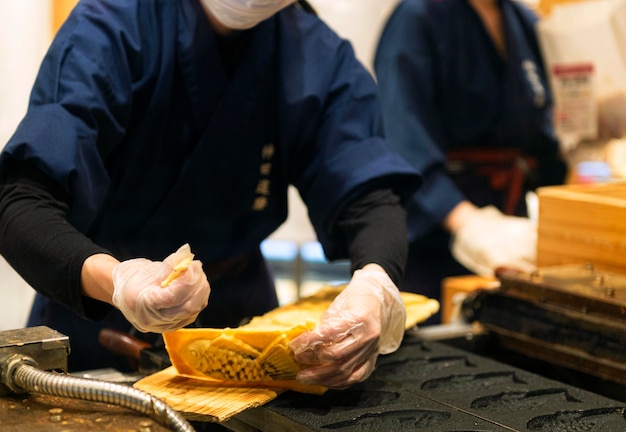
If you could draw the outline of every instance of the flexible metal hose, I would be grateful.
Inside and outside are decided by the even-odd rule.
[[[18,362],[14,362],[8,377],[12,384],[22,390],[50,395],[111,404],[131,409],[147,416],[173,431],[188,432],[194,432],[193,427],[186,421],[182,415],[157,398],[145,392],[126,385],[42,371],[33,366],[36,363],[27,357],[21,357]]]

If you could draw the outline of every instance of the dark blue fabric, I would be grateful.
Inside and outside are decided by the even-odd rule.
[[[551,123],[551,97],[535,32],[536,16],[522,5],[510,0],[500,0],[506,43],[506,62],[498,54],[479,17],[466,0],[403,0],[392,14],[381,36],[375,59],[375,68],[383,109],[387,134],[393,146],[425,175],[425,183],[410,203],[410,236],[413,241],[437,228],[449,211],[466,197],[446,172],[446,150],[477,146],[499,148],[518,148],[539,159],[542,177],[537,185],[560,183],[563,179],[563,167],[558,155],[558,145]]]
[[[450,236],[440,227],[444,217],[465,198],[480,206],[491,204],[498,206],[505,200],[492,191],[484,178],[451,176],[446,167],[446,151],[473,147],[502,148],[516,148],[537,159],[539,166],[527,188],[562,183],[565,177],[565,169],[551,123],[552,101],[535,31],[537,17],[522,5],[512,0],[500,0],[506,44],[506,60],[501,57],[477,14],[467,0],[402,0],[390,17],[380,39],[374,63],[384,115],[385,127],[391,144],[415,167],[425,175],[424,184],[408,204],[409,233],[411,244],[405,277],[400,286],[402,290],[420,292],[439,299],[443,277],[472,273],[454,260],[449,251]]]
[[[71,196],[69,222],[120,260],[142,256],[159,261],[187,241],[204,265],[213,288],[209,304],[198,323],[212,326],[236,324],[241,318],[266,311],[276,305],[275,292],[262,260],[229,272],[240,277],[215,277],[225,259],[257,256],[259,243],[275,230],[287,217],[287,187],[295,184],[308,207],[311,220],[329,259],[347,258],[347,247],[334,229],[334,220],[348,200],[372,184],[390,186],[407,199],[417,186],[420,176],[385,142],[374,80],[356,59],[350,45],[339,38],[316,17],[292,5],[244,34],[251,41],[231,76],[225,68],[214,36],[198,0],[81,0],[59,32],[42,65],[33,90],[27,114],[0,155],[0,176],[11,161],[28,161],[57,182]],[[79,332],[80,320],[51,301],[34,311],[31,322],[72,329],[71,343],[86,354],[95,350],[93,337],[97,327],[88,324]],[[93,367],[87,355],[80,368]]]
[[[104,328],[118,330],[127,334],[144,339],[143,335],[134,334],[134,330],[119,311],[115,310],[108,314],[104,320],[98,322],[85,320],[66,307],[40,294],[36,294],[27,323],[28,327],[44,325],[54,329],[69,337],[70,345],[70,352],[68,358],[68,371],[81,371],[105,368],[114,368],[120,371],[128,371],[132,369],[134,359],[113,353],[101,345],[98,340],[100,331]]]

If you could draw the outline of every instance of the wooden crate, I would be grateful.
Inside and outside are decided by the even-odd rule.
[[[537,267],[569,264],[592,264],[596,269],[626,274],[626,182],[580,185],[569,185],[545,187],[538,190],[539,206],[537,251]]]

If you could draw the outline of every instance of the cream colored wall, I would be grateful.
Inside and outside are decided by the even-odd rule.
[[[14,131],[26,110],[28,96],[40,62],[50,41],[50,11],[48,2],[41,0],[22,0],[18,1],[0,1],[0,147],[4,146]],[[34,292],[10,267],[4,260],[0,258],[0,326],[0,330],[24,327]]]
[[[376,47],[380,33],[389,15],[399,0],[308,0],[316,10],[319,16],[323,19],[341,36],[351,41],[357,56],[371,72],[372,64]]]

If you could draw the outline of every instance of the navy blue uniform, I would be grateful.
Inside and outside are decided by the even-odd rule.
[[[461,181],[452,177],[447,169],[447,151],[479,147],[492,149],[515,148],[537,160],[538,168],[527,188],[563,182],[566,168],[559,155],[558,142],[554,135],[552,125],[551,97],[535,31],[537,19],[533,12],[516,2],[509,0],[500,0],[506,45],[506,59],[498,53],[480,18],[467,0],[404,0],[396,8],[382,33],[375,59],[375,68],[383,110],[386,131],[393,146],[414,166],[425,175],[425,183],[409,204],[409,223],[411,254],[401,290],[418,291],[437,298],[442,277],[471,273],[451,257],[448,246],[450,239],[440,226],[446,215],[462,200],[468,199],[479,206],[490,205],[502,206],[482,179],[464,177]]]
[[[79,3],[55,39],[43,63],[32,93],[28,113],[0,156],[0,171],[19,161],[26,162],[57,183],[69,199],[68,219],[72,226],[120,260],[142,256],[159,261],[187,241],[203,264],[212,287],[210,302],[196,324],[204,326],[235,326],[242,318],[262,313],[277,305],[273,285],[259,251],[259,244],[287,218],[287,185],[295,184],[308,208],[310,218],[330,260],[347,256],[347,247],[333,225],[343,206],[373,183],[401,190],[415,188],[417,172],[392,151],[384,140],[374,81],[355,58],[351,47],[314,16],[292,5],[249,31],[239,34],[237,45],[227,48],[239,52],[235,66],[228,63],[197,0],[84,0]],[[39,296],[30,324],[47,324],[70,335],[70,342],[88,352],[96,346],[79,345],[83,339],[93,341],[98,328],[107,325],[128,330],[129,324],[114,310],[104,322],[92,323],[83,318],[102,318],[77,291],[54,302],[55,293],[40,284],[34,288],[48,297]]]

